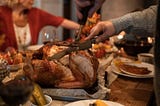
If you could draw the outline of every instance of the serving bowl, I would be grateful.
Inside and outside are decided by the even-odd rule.
[[[153,64],[154,56],[153,54],[149,53],[140,53],[136,56],[138,56],[138,60],[142,62],[150,63]]]
[[[4,84],[1,84],[0,87],[0,92],[1,90],[0,95],[1,97],[7,106],[20,106],[18,105],[22,104],[26,103],[27,99],[28,101],[30,96],[31,95],[33,90],[33,86],[32,81],[28,78],[22,75],[19,75],[15,77],[15,79],[9,81]]]

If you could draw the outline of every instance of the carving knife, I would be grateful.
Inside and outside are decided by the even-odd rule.
[[[91,48],[92,48],[92,44],[98,43],[105,40],[109,38],[111,36],[104,35],[100,38],[102,39],[95,38],[88,40],[85,41],[81,43],[77,44],[77,46],[68,47],[68,48],[59,52],[48,58],[48,60],[59,59],[66,55],[71,53],[72,52],[80,50],[85,50]]]

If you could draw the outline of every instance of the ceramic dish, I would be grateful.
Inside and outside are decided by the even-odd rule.
[[[74,102],[64,105],[67,106],[89,106],[89,104],[91,104],[95,102],[97,100],[81,100],[79,101]],[[121,104],[116,102],[108,101],[102,100],[106,105],[107,106],[125,106]]]
[[[43,46],[43,44],[41,45],[32,45],[27,47],[27,50],[37,50]]]
[[[140,78],[152,78],[154,75],[154,66],[151,64],[143,62],[136,62],[126,58],[117,58],[119,59],[123,62],[125,62],[125,64],[132,65],[138,67],[144,67],[148,69],[150,71],[152,71],[150,73],[142,75],[138,74],[131,73],[121,69],[115,65],[115,61],[116,61],[118,60],[114,59],[111,64],[111,68],[113,72],[119,75],[128,76],[126,77]]]
[[[46,101],[47,99],[47,104],[43,106],[51,106],[52,102],[52,98],[50,96],[46,95],[45,94]],[[37,105],[36,105],[31,102],[31,106],[39,106]]]

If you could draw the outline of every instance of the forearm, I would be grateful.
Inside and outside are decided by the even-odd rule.
[[[65,20],[61,23],[60,27],[61,26],[67,29],[72,29],[76,30],[79,29],[80,25],[77,23],[73,21],[67,20],[69,19],[63,19]]]
[[[156,18],[157,6],[151,6],[151,7],[142,11],[131,13],[128,14],[118,18],[110,20],[113,24],[115,28],[115,34],[117,34],[123,30],[129,30],[130,28],[133,29],[141,29],[145,30],[150,33],[153,33],[155,31],[156,25]]]

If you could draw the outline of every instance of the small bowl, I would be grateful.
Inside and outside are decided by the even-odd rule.
[[[153,60],[154,58],[153,54],[149,53],[139,53],[138,55],[138,59],[139,61],[153,64]]]
[[[52,102],[52,98],[50,96],[46,95],[44,95],[47,101],[47,104],[43,106],[51,106]],[[37,105],[36,105],[31,102],[31,106],[39,106]]]

